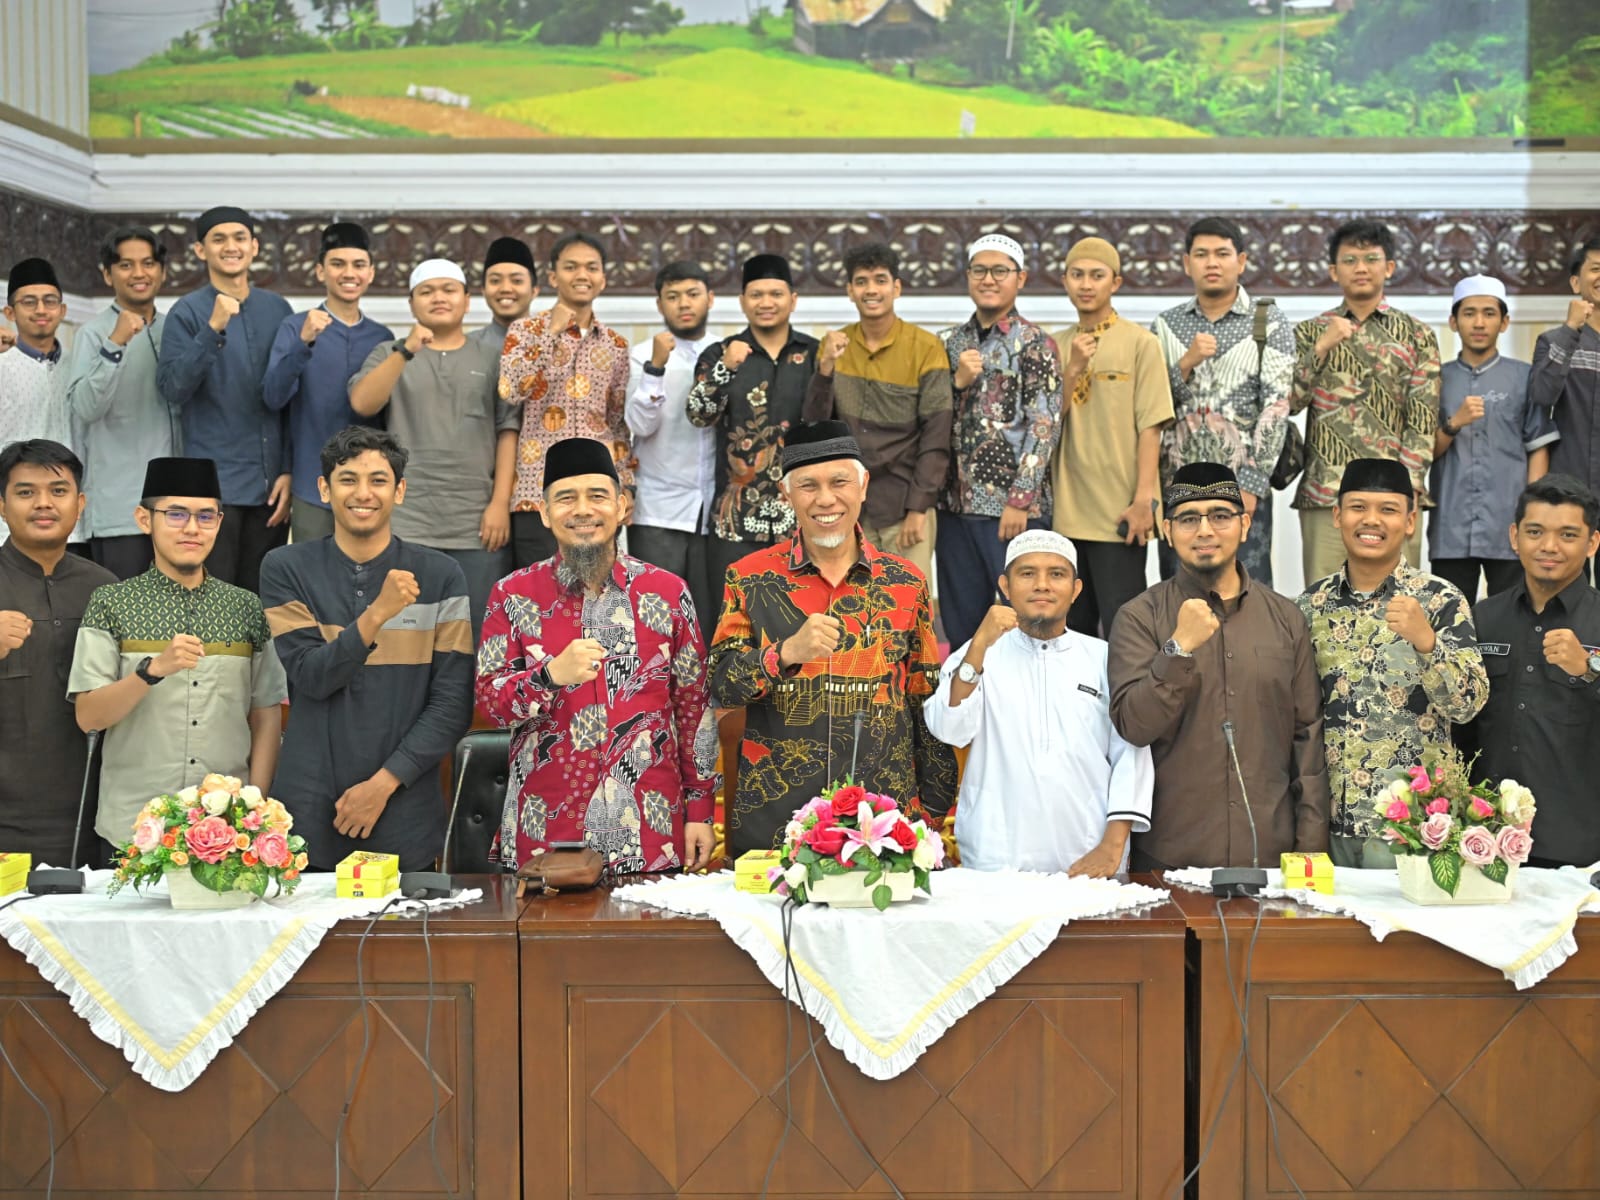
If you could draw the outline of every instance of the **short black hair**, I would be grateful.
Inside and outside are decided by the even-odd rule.
[[[1242,230],[1233,222],[1224,217],[1208,216],[1196,221],[1188,227],[1185,235],[1184,250],[1186,254],[1191,251],[1194,241],[1200,236],[1213,236],[1222,238],[1231,242],[1236,253],[1243,254],[1247,252]]]
[[[607,263],[606,249],[599,239],[587,233],[579,231],[565,234],[556,240],[549,253],[548,260],[549,267],[554,268],[563,252],[574,244],[582,244],[594,250],[600,257],[603,266]]]
[[[169,251],[155,233],[147,227],[134,225],[118,226],[111,232],[101,246],[99,253],[99,262],[102,269],[108,270],[121,259],[120,245],[127,240],[145,240],[152,248],[153,255],[159,265],[166,266]]]
[[[1330,236],[1328,244],[1329,264],[1336,263],[1341,249],[1344,245],[1375,247],[1383,251],[1386,258],[1392,261],[1396,258],[1396,244],[1392,231],[1385,223],[1368,219],[1355,219],[1340,225]]]
[[[1570,263],[1569,276],[1577,276],[1581,273],[1587,257],[1591,253],[1600,254],[1600,234],[1586,240],[1575,248]]]
[[[1509,316],[1509,309],[1505,300],[1495,297],[1496,302],[1503,318]],[[1458,312],[1466,297],[1461,300],[1453,301],[1450,311],[1450,315],[1453,319],[1458,316]]]
[[[12,472],[17,466],[26,465],[55,469],[64,468],[72,475],[76,487],[81,490],[84,470],[82,462],[69,447],[49,439],[32,439],[8,443],[0,453],[0,494],[8,489]]]
[[[368,451],[376,451],[386,458],[394,474],[396,483],[400,482],[409,459],[409,452],[391,432],[366,426],[350,426],[335,434],[321,449],[320,462],[323,479],[330,479],[338,466]]]
[[[848,248],[842,258],[846,282],[850,281],[858,271],[882,268],[888,270],[892,278],[898,280],[900,276],[900,266],[898,255],[890,245],[880,242],[870,242]]]
[[[708,272],[697,263],[685,260],[679,260],[668,263],[657,272],[654,282],[654,290],[658,296],[668,284],[689,281],[697,281],[703,284],[709,292],[711,286]]]
[[[1582,509],[1585,527],[1592,535],[1600,521],[1600,498],[1582,482],[1568,474],[1550,473],[1527,485],[1518,498],[1513,522],[1520,525],[1530,504],[1541,503],[1552,505],[1576,505]]]

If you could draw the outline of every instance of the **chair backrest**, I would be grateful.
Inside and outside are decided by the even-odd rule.
[[[470,731],[457,743],[452,762],[452,797],[459,790],[460,798],[450,839],[449,855],[444,867],[449,872],[461,874],[487,873],[493,870],[488,858],[490,847],[501,820],[509,776],[510,731],[499,729]]]

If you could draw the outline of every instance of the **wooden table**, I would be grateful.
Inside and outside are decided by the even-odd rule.
[[[757,1197],[789,1110],[794,1119],[772,1178],[772,1196],[829,1197],[890,1194],[868,1157],[856,1148],[825,1094],[798,1009],[786,1056],[787,1003],[713,921],[677,917],[591,892],[530,901],[520,922],[523,1022],[524,1195],[528,1200],[684,1196]],[[1040,1196],[1157,1197],[1170,1195],[1182,1172],[1184,924],[1179,910],[1163,903],[1141,913],[1070,923],[1053,947],[954,1026],[908,1072],[882,1083],[863,1076],[815,1032],[823,1075],[863,1142],[909,1197]]]
[[[1499,973],[1416,935],[1397,933],[1378,944],[1364,925],[1283,901],[1267,901],[1251,966],[1248,998],[1249,1056],[1273,1101],[1282,1160],[1308,1198],[1361,1196],[1411,1200],[1466,1196],[1600,1197],[1600,916],[1579,918],[1579,951],[1540,986],[1519,993]],[[1256,906],[1247,900],[1225,901],[1226,934],[1212,897],[1173,887],[1174,903],[1185,912],[1199,948],[1192,965],[1191,1050],[1196,1053],[1195,1112],[1200,1145],[1217,1121],[1216,1143],[1199,1176],[1201,1200],[1293,1197],[1296,1191],[1276,1157],[1262,1091],[1242,1068],[1222,1104],[1227,1078],[1239,1054],[1241,1025],[1228,986],[1240,987]]]
[[[337,925],[297,973],[187,1090],[174,1094],[155,1089],[133,1074],[120,1052],[103,1043],[24,959],[0,941],[0,1037],[23,1076],[51,1109],[57,1142],[55,1196],[66,1198],[161,1197],[200,1191],[223,1198],[332,1195],[334,1129],[364,1040],[354,961],[364,919]],[[521,905],[503,878],[471,877],[457,883],[486,889],[483,903],[429,917],[434,991],[431,1061],[441,1100],[436,1145],[447,1181],[457,1196],[509,1200],[519,1194],[516,916]],[[430,1154],[431,1094],[423,1055],[428,973],[420,920],[380,919],[361,954],[373,1041],[350,1113],[344,1144],[343,1195],[386,1198],[443,1196]],[[43,1196],[48,1155],[45,1119],[0,1063],[0,1198]]]

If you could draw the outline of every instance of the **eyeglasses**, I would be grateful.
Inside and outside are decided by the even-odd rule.
[[[1341,255],[1338,260],[1339,264],[1347,267],[1359,264],[1370,266],[1377,266],[1383,264],[1386,260],[1386,256],[1381,251],[1362,255],[1348,254]]]
[[[1019,269],[1008,265],[972,265],[967,268],[967,276],[974,281],[981,281],[987,278],[991,278],[998,282],[1002,282],[1015,274],[1020,274]]]
[[[16,299],[12,302],[12,306],[23,311],[32,311],[36,309],[42,309],[47,312],[53,312],[62,307],[63,302],[61,296],[54,296],[36,297],[30,296]]]
[[[223,514],[218,509],[205,509],[193,512],[183,507],[170,507],[151,511],[163,516],[167,526],[172,529],[184,529],[192,518],[202,530],[214,529],[219,524]]]
[[[1232,528],[1237,522],[1241,514],[1237,509],[1217,509],[1206,513],[1188,512],[1170,518],[1171,524],[1177,529],[1186,533],[1191,533],[1197,531],[1202,521],[1206,521],[1214,531],[1222,532]]]

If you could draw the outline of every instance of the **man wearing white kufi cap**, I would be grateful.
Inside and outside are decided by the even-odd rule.
[[[1521,580],[1523,571],[1508,536],[1522,488],[1548,472],[1550,448],[1560,437],[1547,409],[1533,404],[1529,388],[1530,364],[1499,355],[1498,338],[1509,327],[1507,293],[1500,279],[1477,274],[1461,280],[1454,289],[1449,327],[1460,336],[1461,353],[1441,368],[1440,418],[1435,438],[1429,490],[1436,504],[1428,523],[1430,570],[1460,588],[1470,604],[1479,596],[1479,572],[1484,576],[1488,596],[1504,590]]]
[[[1066,628],[1067,613],[1081,589],[1074,543],[1056,532],[1036,528],[1011,538],[997,586],[1011,604],[991,606],[970,642],[953,653],[944,666],[938,690],[922,707],[926,723],[936,738],[971,749],[960,789],[955,830],[963,866],[994,870],[1008,868],[1104,877],[1126,869],[1130,833],[1148,830],[1155,776],[1150,750],[1129,745],[1111,725],[1106,642]]]
[[[373,350],[348,387],[352,410],[365,418],[386,411],[388,428],[410,452],[405,502],[393,511],[393,531],[404,540],[448,553],[461,567],[467,581],[476,638],[492,584],[510,571],[510,498],[515,475],[516,433],[520,426],[519,411],[499,399],[500,346],[466,336],[462,327],[470,299],[464,271],[450,260],[430,258],[409,273],[410,305],[417,322],[404,339],[381,344]]]

